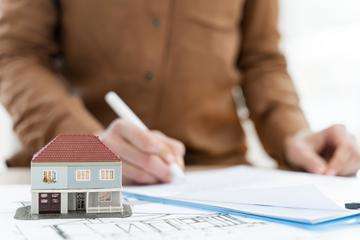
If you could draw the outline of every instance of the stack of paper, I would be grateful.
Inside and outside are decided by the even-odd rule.
[[[316,177],[309,175],[305,176],[310,180],[301,181],[307,183],[301,185],[292,179],[300,177],[279,171],[260,171],[250,168],[238,167],[234,173],[234,169],[224,170],[218,174],[222,177],[215,177],[211,173],[206,176],[202,173],[197,178],[195,173],[188,178],[188,182],[181,185],[175,185],[173,184],[154,187],[143,187],[127,188],[127,195],[149,201],[212,210],[234,214],[249,214],[274,219],[290,221],[309,224],[316,224],[351,216],[358,215],[360,211],[349,210],[345,209],[343,203],[340,204],[327,196],[315,184],[310,184],[312,177],[315,183]],[[359,183],[351,179],[341,179],[345,187],[352,189],[360,189]],[[293,184],[287,185],[277,183],[277,179],[283,179],[285,173],[287,180]],[[248,184],[249,188],[241,181],[246,180],[251,179],[259,184]],[[327,177],[326,180],[329,185],[333,179],[335,185],[337,180]],[[273,186],[268,182],[265,185],[263,181],[272,178]],[[355,183],[358,188],[353,188]],[[357,196],[354,192],[353,196]]]

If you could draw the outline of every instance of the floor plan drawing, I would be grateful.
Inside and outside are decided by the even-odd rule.
[[[205,212],[191,213],[176,213],[156,212],[156,207],[154,212],[144,211],[139,210],[131,218],[125,219],[116,219],[110,218],[102,219],[98,218],[92,219],[50,220],[44,221],[32,221],[31,223],[23,221],[16,221],[13,233],[20,239],[35,239],[44,234],[50,235],[55,239],[69,240],[74,239],[83,239],[91,237],[98,239],[119,239],[119,237],[130,239],[154,239],[169,238],[176,239],[181,236],[181,238],[197,236],[209,237],[213,235],[220,236],[217,234],[233,236],[237,236],[236,232],[246,228],[258,228],[269,224],[265,222],[250,220],[250,219],[234,217],[227,214]],[[26,202],[19,202],[19,206],[29,204]]]
[[[152,236],[155,238],[163,237],[192,235],[196,233],[198,235],[208,235],[215,231],[229,234],[240,226],[244,228],[267,224],[263,222],[247,222],[228,215],[220,214],[190,214],[186,215],[154,213],[155,214],[139,214],[130,220],[120,219],[122,220],[112,219],[83,219],[76,221],[68,221],[60,223],[48,224],[42,225],[43,230],[47,231],[51,231],[56,235],[58,239],[74,239],[83,238],[91,236],[95,236],[99,239],[119,239],[119,237],[138,238],[148,238]],[[26,228],[19,227],[19,235],[27,236]]]
[[[226,214],[202,211],[158,204],[148,203],[135,200],[128,201],[133,205],[134,213],[132,217],[124,218],[64,219],[53,219],[26,221],[13,219],[13,211],[20,206],[25,206],[31,203],[28,201],[9,201],[12,199],[2,199],[1,202],[7,202],[7,206],[0,207],[0,230],[4,239],[35,240],[44,238],[57,240],[100,239],[98,240],[113,239],[169,239],[173,240],[182,239],[217,239],[225,237],[228,239],[239,239],[239,236],[259,237],[271,233],[275,226],[284,232],[286,230],[290,240],[296,239],[294,235],[304,237],[301,239],[307,239],[308,233],[295,229],[289,229],[284,226],[244,217],[233,216]]]

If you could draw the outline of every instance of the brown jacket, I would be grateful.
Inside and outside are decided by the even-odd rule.
[[[243,164],[246,149],[245,136],[237,116],[231,93],[233,87],[240,84],[244,93],[250,113],[263,144],[272,157],[284,160],[283,142],[285,137],[308,126],[298,105],[298,98],[287,72],[284,57],[278,50],[279,36],[277,27],[278,9],[278,0],[106,0],[61,0],[58,9],[52,0],[0,0],[0,91],[1,101],[14,119],[14,128],[25,147],[20,159],[9,161],[9,165],[26,165],[30,155],[59,133],[94,133],[107,126],[116,116],[104,102],[103,97],[107,91],[114,90],[121,96],[150,128],[157,129],[184,142],[187,147],[187,162],[192,163],[218,162],[229,158]]]

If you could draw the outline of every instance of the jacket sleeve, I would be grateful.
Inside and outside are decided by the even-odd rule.
[[[251,118],[254,121],[257,132],[265,149],[271,157],[275,158],[281,166],[287,165],[285,160],[284,143],[286,137],[292,135],[301,130],[308,128],[308,124],[299,105],[299,100],[296,91],[287,71],[286,61],[284,57],[280,52],[279,47],[280,36],[278,30],[278,16],[279,8],[278,0],[246,0],[244,14],[241,24],[241,32],[243,39],[238,65],[243,76],[242,87]]]
[[[58,47],[54,40],[53,34],[57,19],[57,13],[52,1],[48,0],[1,0],[0,11],[0,100],[12,117],[14,124],[14,129],[26,149],[34,152],[59,133],[93,133],[101,130],[102,126],[88,113],[80,99],[71,95],[65,86],[65,82],[54,70],[52,62],[52,55],[58,52]]]

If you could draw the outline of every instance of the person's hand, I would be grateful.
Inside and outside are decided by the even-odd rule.
[[[180,141],[170,138],[158,131],[143,130],[131,123],[121,119],[117,119],[108,126],[108,128],[99,135],[101,141],[105,144],[123,160],[123,168],[124,184],[129,184],[133,183],[138,184],[153,184],[161,182],[167,182],[171,181],[170,165],[173,163],[180,165],[180,167],[184,168],[184,161],[185,147]]]
[[[350,175],[355,174],[360,167],[360,149],[356,142],[355,137],[347,131],[343,125],[335,125],[321,131],[314,133],[300,133],[287,139],[285,145],[287,159],[290,165],[313,173],[331,175]]]

